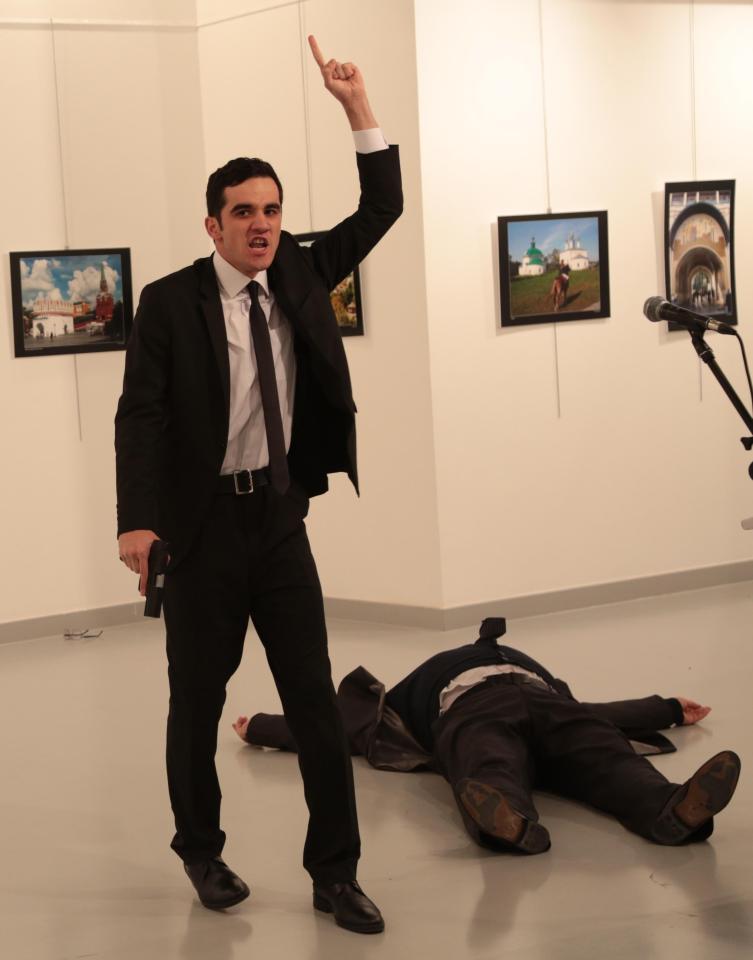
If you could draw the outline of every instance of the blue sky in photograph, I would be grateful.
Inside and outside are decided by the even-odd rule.
[[[100,270],[103,260],[105,264],[105,276],[109,290],[117,301],[123,299],[121,255],[68,254],[55,257],[31,257],[21,259],[19,263],[23,301],[27,305],[40,297],[54,299],[94,302],[100,286]]]
[[[509,222],[507,226],[508,232],[508,248],[513,260],[520,261],[528,250],[532,237],[535,237],[535,246],[548,256],[555,247],[562,250],[570,233],[574,232],[580,244],[587,252],[590,260],[598,260],[599,255],[598,232],[598,220],[595,216],[584,218],[569,218],[545,220],[529,220]]]

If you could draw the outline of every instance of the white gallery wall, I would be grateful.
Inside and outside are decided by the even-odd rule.
[[[753,534],[740,530],[740,519],[753,513],[753,490],[740,437],[746,430],[711,375],[700,367],[687,336],[646,322],[640,309],[648,296],[664,292],[662,256],[663,183],[698,178],[737,178],[736,261],[741,333],[748,335],[753,301],[750,263],[753,225],[751,71],[753,5],[746,3],[610,0],[489,1],[415,0],[424,231],[444,606],[456,606],[732,562],[753,557]],[[553,212],[609,211],[611,319],[500,329],[494,236],[499,214],[537,214],[547,210],[547,165]],[[713,349],[743,398],[749,399],[735,340],[714,338]]]
[[[0,476],[0,518],[4,547],[0,553],[0,623],[109,606],[137,599],[133,578],[118,561],[115,534],[113,419],[122,378],[124,353],[13,359],[8,251],[58,250],[64,248],[131,247],[135,299],[146,282],[185,264],[203,247],[201,190],[204,170],[193,3],[180,2],[5,2],[0,3],[0,76],[4,147],[0,161],[0,245],[4,262],[0,277],[0,311],[6,320],[0,359],[0,439],[3,467]],[[85,17],[96,22],[85,26],[75,23]],[[55,30],[43,22],[54,16]],[[166,27],[142,25],[170,21]]]
[[[753,509],[740,421],[682,334],[670,334],[641,317],[644,298],[663,291],[662,228],[664,181],[698,178],[737,178],[736,261],[741,334],[746,335],[753,294],[747,268],[753,214],[748,169],[753,141],[749,52],[753,47],[753,4],[632,0],[284,0],[0,2],[0,70],[7,147],[0,156],[2,251],[114,245],[132,247],[135,298],[145,283],[208,252],[201,199],[207,174],[233,155],[261,155],[274,163],[285,186],[284,226],[295,233],[325,228],[351,211],[357,188],[350,134],[340,108],[325,91],[305,45],[305,34],[315,32],[326,54],[355,60],[363,70],[376,114],[389,140],[400,144],[405,179],[406,213],[362,267],[366,337],[345,340],[359,411],[360,501],[341,477],[312,506],[309,530],[328,597],[438,610],[752,559],[753,538],[738,525]],[[133,578],[115,560],[113,417],[122,378],[123,354],[14,360],[9,321],[0,360],[1,514],[6,546],[0,558],[0,623],[121,604],[135,599]],[[496,216],[546,212],[548,202],[554,212],[607,209],[610,217],[611,319],[499,329]],[[744,398],[745,387],[733,338],[715,338],[716,356]],[[0,306],[10,319],[8,259],[0,277]]]

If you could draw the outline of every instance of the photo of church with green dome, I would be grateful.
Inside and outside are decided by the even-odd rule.
[[[555,319],[581,319],[607,316],[609,311],[606,212],[565,216],[551,215],[499,218],[500,271],[500,286],[503,324],[546,322]]]

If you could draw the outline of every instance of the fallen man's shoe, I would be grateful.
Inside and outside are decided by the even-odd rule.
[[[654,824],[652,835],[656,842],[669,845],[681,844],[689,840],[704,839],[710,835],[713,829],[712,818],[728,804],[737,786],[741,765],[740,758],[732,751],[722,751],[707,761],[675,792]]]
[[[510,848],[529,854],[543,853],[551,847],[549,832],[540,823],[527,819],[512,808],[505,797],[500,791],[488,784],[477,780],[465,779],[458,784],[458,796],[464,808],[483,833],[507,844]]]

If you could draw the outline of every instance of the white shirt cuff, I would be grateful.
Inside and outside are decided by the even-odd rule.
[[[388,149],[388,145],[382,133],[380,127],[364,130],[352,131],[356,152],[366,154],[383,150]]]

